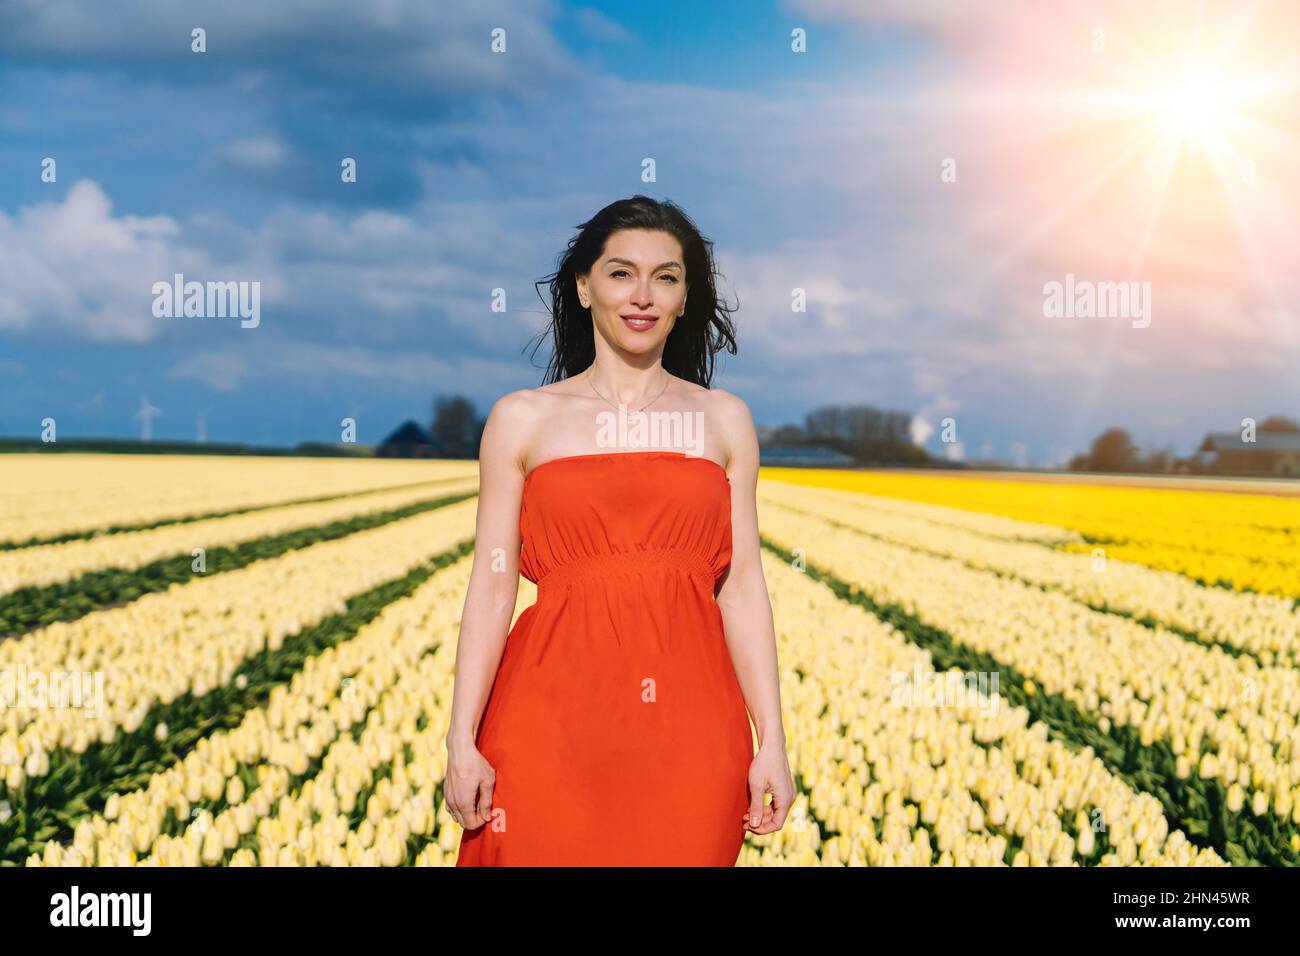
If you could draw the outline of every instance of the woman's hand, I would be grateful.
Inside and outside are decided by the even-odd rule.
[[[492,811],[492,799],[495,782],[495,770],[471,742],[457,746],[448,744],[447,771],[443,786],[447,808],[454,820],[467,830],[475,829],[489,821]]]
[[[781,829],[794,799],[794,784],[783,743],[761,745],[751,764],[748,779],[750,806],[744,817],[744,828],[758,834],[766,834]],[[772,794],[772,804],[764,804],[765,794]]]

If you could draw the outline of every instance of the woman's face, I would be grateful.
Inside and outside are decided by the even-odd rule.
[[[596,331],[613,345],[624,351],[643,354],[661,350],[676,321],[684,311],[687,292],[684,258],[679,240],[666,232],[637,229],[616,231],[608,238],[603,254],[593,265],[588,276],[577,275],[576,280],[580,304],[591,309]]]

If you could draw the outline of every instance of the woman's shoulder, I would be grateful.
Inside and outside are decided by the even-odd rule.
[[[544,400],[535,389],[519,389],[504,394],[492,405],[485,423],[485,434],[510,436],[511,444],[525,445],[536,423],[546,414],[540,404]]]
[[[519,447],[527,447],[536,431],[553,420],[558,411],[556,403],[564,401],[564,392],[552,386],[544,386],[534,389],[518,389],[502,395],[493,405],[487,418],[485,429],[510,434]]]
[[[746,456],[746,449],[757,447],[757,436],[751,413],[747,405],[739,396],[720,388],[708,388],[707,392],[708,416],[722,437],[723,455],[728,472],[738,456],[743,460]]]
[[[548,403],[553,401],[562,393],[552,385],[531,389],[518,389],[507,393],[500,397],[493,406],[490,414],[495,414],[504,419],[509,419],[512,424],[519,425],[544,411]]]
[[[720,388],[708,388],[707,393],[711,409],[725,421],[739,425],[748,421],[752,423],[752,417],[745,401],[735,394]]]

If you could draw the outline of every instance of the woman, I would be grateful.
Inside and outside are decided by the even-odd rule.
[[[482,437],[475,555],[460,630],[444,792],[449,812],[464,828],[456,865],[733,866],[747,831],[764,835],[782,827],[794,795],[781,715],[771,606],[761,568],[755,497],[759,449],[751,416],[741,399],[710,386],[715,351],[736,346],[727,308],[716,299],[711,245],[675,205],[638,196],[611,204],[582,226],[551,280],[554,354],[544,387],[507,394],[491,409]],[[508,633],[521,572],[538,586],[538,597]]]

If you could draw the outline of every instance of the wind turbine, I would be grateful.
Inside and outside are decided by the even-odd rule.
[[[161,414],[161,410],[149,403],[147,397],[142,395],[139,411],[135,414],[135,419],[141,422],[141,440],[145,442],[151,441],[151,426],[153,418]]]

